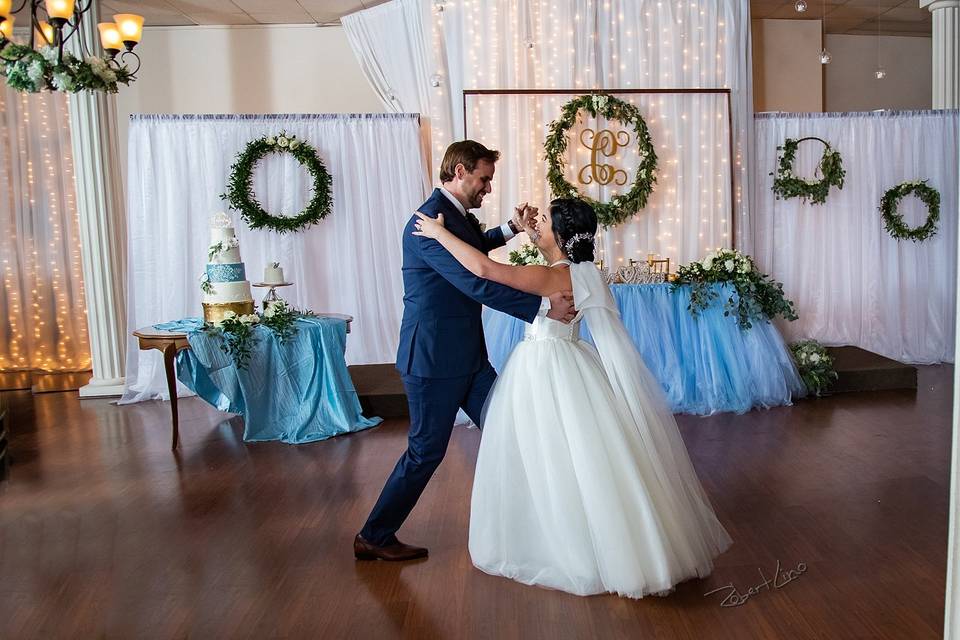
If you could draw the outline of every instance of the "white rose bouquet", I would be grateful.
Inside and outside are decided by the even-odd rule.
[[[509,260],[511,264],[522,266],[529,265],[534,265],[547,266],[546,260],[535,245],[527,243],[522,245],[516,250],[510,252],[509,256]]]

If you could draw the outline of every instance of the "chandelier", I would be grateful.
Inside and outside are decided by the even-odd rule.
[[[85,90],[116,92],[119,84],[127,85],[136,79],[136,74],[140,67],[140,57],[133,51],[142,38],[143,17],[135,14],[114,14],[114,22],[98,23],[99,38],[103,51],[102,55],[97,55],[88,50],[83,18],[96,0],[24,0],[14,9],[12,0],[0,0],[0,74],[11,88],[19,91],[38,92],[46,89],[73,92]],[[30,35],[27,43],[19,43],[14,40],[15,14],[30,5]],[[75,36],[79,39],[80,57],[64,49],[65,44]]]

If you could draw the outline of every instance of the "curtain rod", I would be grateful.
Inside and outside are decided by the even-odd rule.
[[[350,119],[415,119],[419,121],[421,114],[413,113],[347,113],[343,114],[131,114],[129,117],[131,121],[146,120],[249,120],[270,120],[293,119],[305,120]]]

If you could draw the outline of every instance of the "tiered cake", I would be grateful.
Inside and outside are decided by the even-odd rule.
[[[203,301],[204,319],[209,322],[219,321],[227,311],[233,311],[239,315],[253,314],[254,310],[250,284],[245,275],[245,267],[240,257],[239,245],[231,219],[224,213],[218,213],[212,218],[210,230],[210,244],[206,269],[206,282]]]

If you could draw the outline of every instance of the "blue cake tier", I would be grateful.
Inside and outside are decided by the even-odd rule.
[[[246,281],[244,263],[228,263],[226,264],[207,264],[206,271],[208,279],[211,283],[226,282]]]

